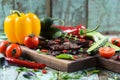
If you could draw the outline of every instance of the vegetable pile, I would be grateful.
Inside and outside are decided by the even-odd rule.
[[[11,43],[10,42],[6,40],[6,41],[1,42],[0,47],[0,52],[1,54],[0,55],[3,55],[1,56],[0,57],[1,60],[4,56],[4,58],[8,63],[23,67],[25,67],[35,69],[42,69],[46,67],[46,65],[42,63],[38,63],[27,61],[19,58],[22,56],[22,52],[21,48],[19,44]]]
[[[45,38],[44,42],[41,38],[40,41],[41,41],[39,50],[42,52],[42,49],[49,51],[46,53],[55,56],[56,56],[56,58],[70,59],[74,59],[74,55],[80,55],[87,54],[87,56],[97,55],[95,54],[99,53],[100,56],[106,58],[111,58],[119,54],[117,54],[120,50],[120,46],[119,44],[120,40],[119,38],[115,38],[110,41],[109,42],[109,38],[101,34],[100,32],[96,31],[100,26],[101,25],[96,25],[96,27],[95,28],[91,30],[86,28],[86,27],[82,25],[72,26],[61,26],[53,24],[53,21],[55,21],[51,18],[46,18],[41,21],[41,22],[50,24],[48,25],[42,25],[41,28],[42,31],[40,36],[44,37]],[[73,48],[70,48],[74,46],[74,50]],[[65,47],[62,47],[63,46]]]
[[[50,17],[45,17],[45,18],[40,20],[34,13],[28,13],[26,14],[18,12],[20,11],[13,10],[9,16],[7,17],[6,18],[4,22],[4,31],[9,41],[5,41],[1,43],[0,48],[0,52],[4,54],[7,58],[6,58],[8,61],[9,62],[16,64],[17,61],[21,66],[22,62],[24,62],[23,64],[27,65],[27,62],[22,61],[18,61],[16,59],[20,58],[22,54],[21,49],[19,45],[21,44],[31,49],[35,49],[36,50],[40,53],[43,53],[49,55],[55,56],[56,58],[63,59],[70,59],[74,60],[83,57],[96,55],[98,52],[100,56],[106,58],[111,58],[116,55],[120,56],[117,54],[120,50],[120,39],[118,38],[114,38],[109,41],[109,39],[105,36],[103,36],[100,32],[96,31],[100,26],[101,25],[96,25],[96,27],[95,28],[90,30],[83,25],[70,26],[66,26],[62,25],[62,26],[53,24],[55,23],[53,22],[57,20],[60,21],[63,25],[64,23],[63,21],[59,19],[55,19]],[[13,61],[15,57],[15,62],[10,62]],[[8,58],[12,58],[13,59],[8,59]],[[117,59],[118,61],[118,57],[116,57]],[[12,25],[12,29],[11,27]]]
[[[12,64],[19,66],[31,68],[36,69],[41,69],[46,67],[46,65],[42,63],[38,63],[24,60],[25,59],[21,59],[22,55],[23,54],[20,46],[21,44],[27,46],[27,47],[35,49],[38,45],[39,44],[39,40],[38,37],[41,31],[41,22],[39,18],[33,13],[26,13],[28,14],[22,13],[16,10],[13,10],[9,13],[11,14],[7,16],[4,21],[4,30],[6,37],[7,35],[8,40],[1,42],[0,47],[0,53],[1,53],[0,55],[3,55],[5,60],[9,63]]]

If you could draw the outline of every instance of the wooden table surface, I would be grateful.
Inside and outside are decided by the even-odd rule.
[[[29,78],[27,78],[23,76],[26,72],[27,71],[23,71],[19,73],[18,74],[17,70],[19,67],[14,66],[10,66],[4,69],[0,68],[0,80],[120,80],[120,74],[115,73],[110,71],[108,71],[104,69],[99,69],[101,72],[98,74],[86,74],[85,71],[94,70],[96,69],[94,68],[92,68],[79,71],[71,73],[69,73],[57,71],[53,69],[46,67],[45,69],[47,70],[47,74],[43,74],[41,71],[43,70],[37,70],[39,71],[35,72],[36,76],[32,76]],[[34,70],[30,69],[28,70],[32,71]]]
[[[75,72],[70,73],[62,72],[46,67],[45,69],[47,70],[47,74],[43,74],[42,71],[43,70],[38,70],[38,71],[33,73],[37,74],[35,76],[31,76],[30,79],[27,78],[22,75],[26,73],[26,71],[23,71],[19,73],[17,70],[17,69],[21,68],[16,66],[11,65],[5,68],[0,68],[0,80],[120,80],[120,74],[116,73],[103,69],[100,68],[96,70],[100,70],[100,73],[94,74],[92,74],[89,72],[97,69],[93,67],[94,68],[90,68],[88,69],[82,70]],[[3,35],[5,34],[0,34],[0,39],[1,41],[5,39],[7,38]],[[27,70],[32,71],[33,71],[35,70],[29,69]],[[114,37],[112,36],[116,37],[113,35],[109,37]],[[89,73],[86,73],[87,72]]]

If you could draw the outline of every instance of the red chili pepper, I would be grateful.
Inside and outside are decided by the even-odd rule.
[[[98,29],[99,25],[97,25],[95,29],[87,31],[86,32],[86,27],[82,25],[79,25],[75,26],[54,26],[56,27],[62,30],[63,30],[63,32],[74,35],[75,36],[79,38],[84,38],[86,34],[86,33],[94,31],[97,29]]]
[[[56,27],[62,30],[63,30],[63,32],[77,36],[79,38],[81,38],[82,36],[82,39],[85,34],[86,28],[87,27],[80,25],[76,26],[54,26]]]
[[[52,25],[54,26],[64,31],[64,30],[73,29],[74,29],[74,26],[62,26]]]
[[[86,27],[81,25],[77,25],[79,26],[76,26],[77,30],[77,34],[78,38],[84,38],[86,34]]]
[[[12,58],[6,58],[8,57],[5,58],[9,63],[20,66],[34,69],[39,68],[37,69],[42,69],[46,67],[46,64],[41,63],[37,63],[23,60]]]
[[[74,26],[54,26],[62,30],[64,31],[62,32],[70,33],[74,34],[74,32],[77,32],[77,28]]]

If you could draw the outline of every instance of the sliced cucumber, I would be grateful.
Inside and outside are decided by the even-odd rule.
[[[109,42],[105,42],[107,43],[103,46],[107,47],[111,47],[114,48],[116,52],[119,52],[120,51],[120,47],[117,46]]]
[[[98,49],[99,48],[105,45],[108,40],[108,38],[106,37],[103,38],[94,43],[93,44],[90,48],[88,48],[87,52],[89,55],[93,55],[97,53]]]

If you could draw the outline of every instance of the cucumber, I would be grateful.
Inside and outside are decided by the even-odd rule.
[[[105,37],[99,32],[93,31],[94,32],[86,33],[86,37],[91,38],[95,41],[97,41]]]
[[[120,52],[120,47],[117,46],[109,42],[108,42],[103,46],[107,47],[111,47],[114,48],[116,52]]]
[[[99,48],[105,45],[108,40],[108,38],[106,37],[103,38],[94,43],[93,44],[90,48],[88,48],[87,52],[89,55],[93,55],[96,54]]]

